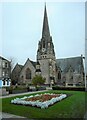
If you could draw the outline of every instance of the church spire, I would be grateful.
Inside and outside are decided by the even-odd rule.
[[[45,37],[50,37],[50,33],[49,29],[48,20],[46,7],[46,2],[45,4],[44,17],[43,23],[42,36],[42,37],[47,36]]]
[[[52,37],[50,36],[50,32],[48,22],[47,12],[46,8],[46,4],[45,3],[44,16],[43,23],[42,36],[40,41],[39,41],[37,53],[37,60],[45,59],[49,59],[47,58],[51,59],[55,59],[55,55],[54,46],[52,41]]]

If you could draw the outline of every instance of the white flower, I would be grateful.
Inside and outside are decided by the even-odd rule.
[[[19,98],[23,100],[29,97],[23,96],[25,97],[21,98]]]
[[[32,102],[32,106],[35,106],[36,104],[36,102]]]
[[[41,96],[38,94],[34,95],[37,96]]]
[[[32,95],[27,98],[32,98],[34,96]]]
[[[41,106],[41,110],[43,108],[45,108],[45,104],[42,104]]]
[[[33,101],[27,101],[24,99],[29,98],[36,96],[34,97],[39,96],[43,95],[43,94],[37,94],[35,95],[34,96],[32,95],[28,97],[24,96],[23,98],[16,98],[13,100],[11,100],[11,103],[16,104],[29,105],[40,107],[42,108],[40,109],[47,108],[48,108],[49,105],[52,105],[56,102],[60,101],[66,97],[68,96],[65,94],[60,94],[60,96],[58,97],[52,98],[52,99],[47,101],[41,102],[39,100]],[[45,96],[46,95],[55,95],[57,94],[49,93],[44,93]]]

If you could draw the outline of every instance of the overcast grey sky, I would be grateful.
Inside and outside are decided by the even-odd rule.
[[[7,3],[3,3],[2,10],[2,20],[2,54],[0,51],[0,54],[7,58],[13,57],[15,60],[15,62],[17,62],[21,64],[24,64],[27,58],[31,58],[30,59],[35,61],[36,59],[37,50],[38,46],[38,42],[41,38],[42,33],[42,29],[44,10],[44,2],[25,2],[13,3],[9,2]],[[82,54],[84,54],[85,46],[85,3],[83,2],[69,2],[71,3],[65,2],[61,2],[63,3],[57,2],[48,2],[47,4],[46,2],[47,9],[48,19],[50,31],[53,40],[55,52],[56,54],[56,58],[64,58],[68,57],[79,56]],[[1,3],[0,6],[1,8]]]

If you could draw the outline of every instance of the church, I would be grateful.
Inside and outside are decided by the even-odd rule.
[[[44,15],[42,31],[42,36],[38,44],[36,59],[37,57],[36,62],[33,61],[28,58],[25,64],[24,65],[20,65],[17,63],[12,72],[12,83],[15,84],[31,84],[32,82],[32,78],[36,75],[41,75],[46,79],[45,84],[51,86],[52,84],[68,86],[79,86],[77,85],[83,86],[84,84],[84,72],[83,57],[82,55],[80,56],[68,58],[62,59],[56,59],[55,51],[54,49],[54,45],[52,40],[52,36],[50,34],[49,26],[48,22],[48,18],[47,13],[46,6],[45,4]]]

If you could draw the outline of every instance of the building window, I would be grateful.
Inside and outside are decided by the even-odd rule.
[[[59,70],[58,75],[58,80],[62,79],[61,78],[61,72]]]
[[[2,75],[3,76],[5,76],[5,72],[3,70]]]
[[[25,77],[21,76],[22,79]]]
[[[5,76],[9,77],[8,76],[8,71],[6,71],[5,74]]]
[[[3,80],[3,85],[5,85],[5,80]]]
[[[43,41],[43,48],[45,48],[45,41]]]
[[[9,85],[9,80],[7,80],[7,85]]]
[[[7,61],[5,64],[5,68],[9,67],[8,66]]]
[[[3,62],[3,69],[5,66],[5,62]]]
[[[26,79],[31,79],[31,71],[28,67],[26,70]]]

